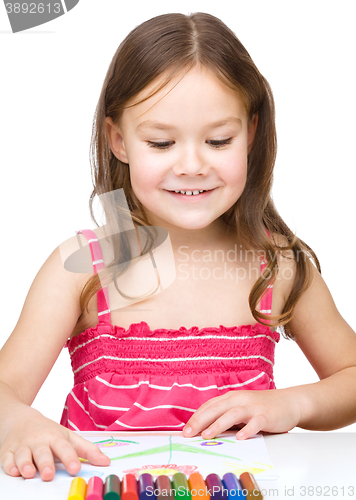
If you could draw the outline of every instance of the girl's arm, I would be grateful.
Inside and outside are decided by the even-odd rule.
[[[291,329],[296,338],[296,342],[312,365],[320,379],[317,383],[309,384],[293,388],[302,401],[302,414],[298,426],[310,430],[334,430],[356,422],[356,334],[339,313],[328,288],[318,271],[313,267],[313,282],[311,286],[303,295],[297,304],[294,316],[290,323]]]
[[[319,382],[283,389],[260,391],[231,391],[221,396],[213,398],[202,405],[193,415],[183,430],[183,435],[190,437],[200,432],[206,438],[212,437],[237,424],[247,424],[237,434],[237,438],[247,438],[260,431],[275,432],[285,432],[297,426],[311,430],[331,430],[340,428],[356,422],[356,334],[342,317],[338,311],[326,284],[317,270],[309,261],[312,271],[312,283],[297,303],[294,316],[289,325],[298,345],[302,350],[321,380]],[[284,296],[284,304],[291,289],[292,279],[286,280],[279,278],[276,286]],[[280,276],[292,276],[285,268],[295,273],[295,262],[282,259],[280,267]]]
[[[6,473],[16,476],[20,474],[26,478],[34,477],[36,470],[35,465],[39,470],[43,480],[52,480],[55,471],[53,453],[59,458],[70,473],[76,473],[81,469],[78,455],[97,465],[107,465],[111,462],[96,446],[80,437],[68,429],[46,418],[30,406],[50,371],[63,347],[74,328],[80,315],[79,298],[82,286],[88,276],[68,272],[64,268],[58,247],[49,257],[38,273],[29,291],[16,327],[0,352],[0,462]]]

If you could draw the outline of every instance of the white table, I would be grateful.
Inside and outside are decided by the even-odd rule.
[[[287,434],[271,435],[265,436],[266,444],[273,464],[276,468],[279,475],[279,480],[274,482],[258,480],[259,487],[263,491],[265,499],[296,499],[300,500],[321,498],[340,499],[356,499],[356,433],[318,432],[291,432]],[[58,483],[44,482],[31,484],[20,477],[14,478],[6,475],[0,466],[0,500],[67,500],[70,484],[65,482]]]

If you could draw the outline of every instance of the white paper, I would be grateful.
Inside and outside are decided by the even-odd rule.
[[[181,432],[126,432],[78,432],[78,434],[100,447],[101,451],[110,457],[111,465],[107,467],[98,467],[82,461],[82,467],[77,476],[82,477],[87,481],[93,476],[98,476],[104,480],[108,475],[115,474],[122,479],[123,475],[131,473],[137,476],[147,471],[155,478],[160,475],[167,475],[171,477],[177,472],[182,472],[188,478],[191,473],[198,472],[205,478],[209,473],[215,473],[221,477],[228,472],[234,472],[237,477],[244,472],[251,472],[257,480],[274,480],[278,477],[275,469],[272,464],[262,435],[257,435],[242,441],[236,440],[236,433],[227,431],[210,440],[203,439],[200,435],[190,438],[183,437]],[[70,475],[61,463],[56,463],[56,474],[53,481],[72,480],[74,476]],[[42,481],[38,473],[34,478],[27,481]]]

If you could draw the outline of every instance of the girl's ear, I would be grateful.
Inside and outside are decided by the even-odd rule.
[[[106,134],[107,138],[110,148],[112,152],[116,157],[118,159],[124,163],[129,163],[121,130],[113,121],[111,117],[105,117]]]
[[[258,119],[258,113],[255,113],[250,120],[248,126],[248,153],[250,153],[255,136],[256,131],[257,127]]]

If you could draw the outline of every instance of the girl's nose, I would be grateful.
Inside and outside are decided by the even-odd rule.
[[[197,175],[201,174],[205,175],[209,172],[209,167],[207,161],[195,146],[183,149],[173,169],[174,173],[177,175],[185,174],[188,175]]]

